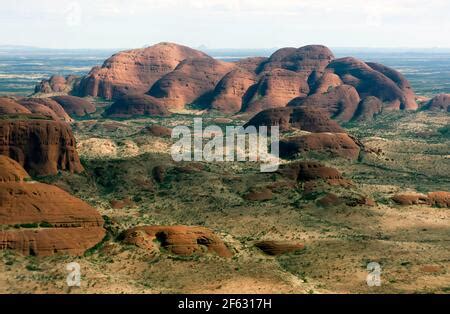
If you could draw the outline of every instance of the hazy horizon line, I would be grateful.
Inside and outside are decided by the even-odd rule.
[[[25,49],[48,50],[68,50],[66,51],[75,50],[125,50],[145,48],[155,44],[144,45],[137,47],[89,47],[67,48],[60,48],[44,47],[28,45],[14,44],[3,44],[5,45],[0,45],[0,49],[10,48],[11,49]],[[400,50],[404,49],[415,50],[450,50],[450,46],[448,47],[424,47],[402,46],[382,46],[378,47],[364,46],[331,46],[323,45],[332,49],[354,49],[377,50]],[[200,50],[274,50],[289,47],[295,47],[288,45],[284,46],[264,47],[251,47],[253,48],[245,47],[210,47],[202,45],[198,46],[191,46],[184,44],[179,44],[182,45],[189,46],[189,47]],[[306,45],[296,46],[301,47]],[[322,45],[324,44],[317,44]]]

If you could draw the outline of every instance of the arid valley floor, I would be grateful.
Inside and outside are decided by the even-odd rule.
[[[372,123],[350,128],[370,148],[383,150],[383,156],[369,154],[359,162],[336,159],[325,160],[327,165],[333,165],[354,182],[354,190],[377,201],[377,206],[349,206],[342,204],[324,208],[305,198],[300,186],[293,186],[279,177],[260,173],[256,165],[241,163],[182,165],[190,171],[175,169],[169,154],[170,139],[139,134],[141,127],[156,122],[153,118],[122,121],[86,120],[76,122],[75,129],[80,154],[88,174],[46,177],[45,181],[61,187],[91,204],[107,217],[108,239],[81,257],[55,256],[42,258],[21,256],[12,252],[3,252],[0,267],[0,287],[2,293],[66,293],[66,264],[75,260],[82,265],[82,286],[75,292],[84,293],[227,293],[234,292],[257,293],[385,293],[389,292],[446,293],[450,292],[450,211],[446,208],[434,208],[426,205],[398,206],[390,200],[394,193],[412,191],[428,192],[449,187],[449,136],[438,132],[450,123],[448,114],[418,113],[386,114]],[[233,258],[225,259],[212,255],[188,257],[179,257],[162,253],[152,255],[138,248],[114,241],[121,231],[138,224],[170,225],[174,224],[203,225],[215,230],[234,252]],[[253,245],[256,240],[296,240],[306,245],[304,250],[277,257],[267,256]],[[365,281],[368,261],[378,261],[383,269],[381,287],[368,287]],[[272,199],[263,201],[246,201],[242,197],[249,188],[275,186]],[[141,182],[147,180],[157,164],[172,169],[162,182],[143,186]],[[128,200],[123,208],[114,208],[110,202],[123,199]],[[193,117],[187,115],[165,123],[187,122]],[[430,134],[425,138],[418,138],[417,133]],[[336,189],[337,194],[347,192]]]

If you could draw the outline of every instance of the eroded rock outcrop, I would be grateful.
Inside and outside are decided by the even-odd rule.
[[[322,109],[327,112],[330,117],[339,121],[344,122],[350,121],[356,112],[360,99],[359,94],[353,86],[347,85],[340,85],[336,87],[331,87],[326,93],[317,93],[304,98],[297,98],[292,100],[289,104],[289,106],[302,106]]]
[[[289,103],[298,105],[303,102],[307,105],[321,108],[329,112],[330,116],[342,122],[372,118],[375,114],[384,110],[417,110],[416,97],[408,81],[401,73],[389,67],[376,63],[363,61],[350,57],[335,59],[333,54],[327,47],[319,45],[310,45],[298,48],[283,48],[276,51],[269,58],[252,57],[233,62],[224,62],[216,60],[199,51],[183,46],[171,43],[161,43],[150,47],[120,52],[107,59],[101,67],[95,67],[78,83],[73,84],[72,94],[84,96],[90,95],[116,100],[125,95],[141,95],[145,93],[154,97],[153,106],[161,106],[173,111],[180,111],[185,105],[194,104],[203,109],[214,109],[229,114],[233,114],[239,111],[256,113],[264,109],[283,107]],[[55,76],[41,84],[40,89],[45,91],[66,90],[68,78]],[[378,102],[365,101],[359,110],[359,101],[375,96],[383,105],[380,111]]]
[[[49,79],[45,79],[40,82],[35,88],[35,93],[40,94],[51,94],[70,93],[79,82],[80,78],[74,75],[69,75],[65,77],[58,75],[52,75]]]
[[[157,99],[148,95],[142,94],[131,94],[120,97],[105,111],[105,115],[111,117],[129,117],[137,115],[158,116],[167,116],[170,114],[164,105]]]
[[[158,251],[158,247],[155,241],[159,242],[160,246],[174,254],[185,256],[196,254],[213,253],[223,257],[231,257],[232,253],[226,246],[219,237],[210,230],[204,227],[194,226],[186,226],[181,225],[177,226],[146,226],[136,227],[125,231],[123,235],[124,243],[132,244],[152,252]]]
[[[360,146],[347,134],[343,133],[309,133],[311,134],[290,137],[279,142],[280,157],[285,158],[291,158],[299,154],[307,154],[311,153],[318,154],[322,154],[330,156],[338,156],[353,160],[357,159],[361,150]]]
[[[439,111],[450,112],[450,94],[439,94],[435,96],[425,104],[423,108],[426,110],[435,111]]]
[[[276,256],[297,251],[299,250],[303,250],[306,246],[302,243],[301,243],[294,241],[284,241],[264,240],[266,241],[262,241],[255,243],[255,246],[267,254]]]
[[[237,61],[234,63],[238,66],[237,67],[245,70],[249,72],[254,73],[260,72],[260,67],[263,63],[269,59],[266,57],[247,57],[249,58],[244,58]]]
[[[48,108],[53,112],[52,116],[56,116],[58,120],[62,120],[66,122],[73,122],[73,120],[59,103],[54,100],[50,98],[24,98],[17,101],[30,110],[34,112],[43,112],[47,111],[41,107],[44,106]]]
[[[434,192],[430,192],[427,194],[408,192],[410,193],[400,193],[393,196],[392,199],[397,204],[406,206],[407,205],[424,205],[440,207],[450,207],[450,192],[444,191],[438,191]]]
[[[142,94],[148,91],[153,84],[163,76],[176,68],[180,62],[188,58],[196,58],[207,57],[204,53],[185,46],[179,45],[172,43],[160,43],[149,47],[119,52],[106,60],[101,67],[96,67],[91,70],[89,74],[82,79],[78,89],[81,96],[95,96],[102,97],[106,99],[115,99],[129,93]]]
[[[155,83],[147,93],[156,98],[160,99],[166,108],[177,109],[182,109],[185,105],[194,103],[197,105],[206,106],[210,103],[213,91],[216,85],[222,78],[226,74],[236,68],[236,64],[219,61],[209,57],[203,57],[199,58],[191,58],[183,61],[171,72],[167,74],[157,81]]]
[[[383,105],[381,101],[376,97],[372,96],[368,96],[362,100],[361,101],[358,105],[358,108],[352,118],[353,120],[360,121],[369,121],[373,119],[374,117],[382,112]]]
[[[269,71],[273,69],[279,68],[302,73],[305,77],[309,77],[314,71],[321,73],[325,68],[334,58],[334,56],[330,49],[321,45],[308,45],[298,48],[282,48],[273,53],[270,57],[262,66],[260,71]]]
[[[238,112],[242,109],[242,105],[244,104],[251,93],[251,88],[256,82],[256,76],[254,73],[241,69],[237,69],[230,72],[223,77],[216,86],[213,93],[210,108],[216,110],[226,113],[234,113]]]
[[[25,170],[15,161],[5,156],[0,156],[0,224],[1,228],[0,235],[0,249],[8,249],[17,251],[25,255],[49,256],[58,253],[80,255],[103,239],[105,232],[103,228],[103,219],[97,211],[86,203],[55,186],[40,183],[31,181]]]
[[[280,131],[288,131],[292,129],[298,129],[310,132],[330,132],[343,133],[344,131],[338,124],[336,121],[332,120],[328,117],[328,113],[323,110],[307,107],[285,107],[281,108],[275,108],[262,111],[257,114],[246,123],[245,127],[252,125],[256,127],[263,126],[279,126]]]
[[[6,156],[0,154],[0,182],[20,182],[30,178],[27,172],[17,162]]]
[[[78,256],[84,254],[85,251],[93,247],[102,240],[105,235],[104,229],[100,227],[87,227],[83,228],[51,228],[39,230],[24,229],[11,231],[0,231],[0,250],[5,249],[16,251],[24,255],[41,256],[49,256],[57,254],[65,254]]]
[[[31,111],[17,102],[15,99],[7,97],[0,97],[0,114],[2,115],[17,114],[31,114]]]
[[[328,66],[326,70],[337,74],[345,84],[353,86],[358,92],[360,97],[364,98],[368,96],[375,96],[383,102],[386,109],[391,109],[395,110],[404,109],[412,109],[416,108],[414,97],[412,100],[409,84],[403,76],[394,70],[387,67],[377,65],[372,63],[373,68],[362,61],[351,57],[347,57],[333,60]]]
[[[415,94],[408,80],[399,72],[391,68],[381,64],[372,62],[367,62],[366,64],[375,70],[383,74],[394,82],[402,91],[404,95],[404,98],[401,109],[411,110],[415,110],[419,107],[415,100]]]
[[[306,97],[309,92],[309,86],[307,82],[307,78],[304,74],[284,69],[275,68],[270,71],[266,72],[262,75],[254,89],[249,95],[248,100],[243,107],[243,111],[248,112],[258,112],[266,109],[280,107],[285,107],[290,100],[297,97]]]
[[[319,78],[314,85],[313,89],[312,87],[312,91],[315,95],[315,93],[325,93],[329,91],[330,89],[344,84],[338,75],[335,74],[331,72],[325,72],[322,77]]]
[[[73,117],[83,117],[90,114],[95,113],[96,109],[95,105],[91,102],[85,99],[79,97],[73,96],[66,95],[62,96],[55,96],[51,98],[61,105],[64,109],[66,113]]]
[[[28,171],[36,175],[54,175],[60,170],[75,172],[79,172],[83,171],[76,149],[75,139],[68,124],[60,121],[44,120],[0,120],[0,154],[8,156],[17,161]]]
[[[317,162],[309,161],[299,161],[279,166],[280,168],[279,172],[283,175],[292,180],[303,182],[318,180],[325,180],[323,181],[332,180],[342,180],[344,179],[341,173],[337,169],[330,167],[325,166]]]

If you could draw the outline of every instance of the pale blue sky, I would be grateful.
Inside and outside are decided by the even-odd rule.
[[[144,0],[15,0],[2,2],[0,10],[0,45],[26,45],[53,48],[124,48],[139,47],[163,41],[177,42],[194,47],[205,45],[209,48],[265,48],[302,45],[315,43],[335,47],[415,47],[419,48],[438,47],[450,48],[450,0],[359,0]]]

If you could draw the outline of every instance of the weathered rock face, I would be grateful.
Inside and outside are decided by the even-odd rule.
[[[275,241],[268,240],[264,241],[256,242],[255,246],[267,254],[276,256],[304,249],[305,248],[304,244],[298,242],[292,241]]]
[[[392,200],[396,203],[400,205],[424,205],[440,207],[450,207],[450,192],[444,191],[437,191],[435,192],[429,192],[428,194],[414,193],[403,193],[397,194],[392,197]]]
[[[243,104],[247,101],[246,96],[248,97],[251,92],[250,88],[256,83],[256,75],[246,70],[241,69],[237,69],[230,72],[223,77],[216,86],[212,95],[211,108],[225,113],[235,113],[240,111]]]
[[[170,114],[166,108],[161,102],[160,100],[145,94],[131,94],[120,97],[105,111],[105,115],[111,117],[128,117],[136,115],[163,116],[167,116]]]
[[[100,227],[86,227],[84,228],[53,228],[37,230],[28,230],[0,231],[0,250],[5,249],[16,251],[24,255],[41,256],[49,256],[57,254],[65,254],[78,256],[84,254],[85,251],[94,246],[102,240],[105,235],[105,230]]]
[[[399,72],[393,69],[379,63],[367,62],[366,64],[370,66],[373,69],[383,74],[390,79],[401,89],[404,94],[404,101],[402,105],[401,109],[412,110],[417,110],[418,106],[415,100],[415,94],[408,80]]]
[[[45,79],[40,82],[35,88],[35,93],[45,94],[64,93],[68,93],[73,90],[75,85],[79,83],[80,78],[73,75],[69,75],[65,77],[57,75],[52,75],[49,79]]]
[[[226,74],[236,68],[236,64],[219,61],[209,57],[187,59],[183,61],[171,72],[159,79],[151,88],[148,93],[150,95],[161,100],[167,108],[180,109],[187,104],[195,103],[199,105],[206,105],[210,103],[212,94],[216,85],[220,80]]]
[[[91,207],[81,200],[54,186],[30,181],[27,173],[17,162],[5,156],[0,156],[0,224],[1,228],[0,235],[0,250],[5,249],[15,250],[25,255],[31,255],[46,256],[61,253],[79,255],[102,240],[105,234],[102,217]],[[17,226],[27,228],[26,230],[17,228]]]
[[[144,249],[155,252],[156,248],[154,241],[158,241],[162,247],[174,254],[187,256],[195,254],[202,254],[207,252],[216,254],[223,257],[231,257],[232,254],[222,241],[210,230],[204,227],[190,226],[148,226],[136,227],[125,231],[123,235],[124,239],[124,243],[133,244]]]
[[[338,124],[336,121],[332,120],[328,117],[328,113],[320,109],[316,109],[307,107],[285,107],[281,108],[275,108],[262,111],[249,120],[245,127],[252,125],[256,127],[263,126],[274,126],[278,125],[281,131],[287,131],[293,128],[295,128],[311,132],[330,132],[343,133],[344,131]]]
[[[51,224],[54,227],[94,227],[102,225],[102,218],[95,210],[86,203],[55,186],[34,182],[15,182],[11,181],[6,183],[0,183],[1,187],[0,198],[0,207],[3,213],[0,217],[0,224],[8,225],[42,223],[43,222]]]
[[[83,171],[76,149],[75,139],[69,126],[65,122],[46,120],[0,120],[0,154],[8,156],[17,161],[26,169],[36,175],[51,175],[56,174],[59,170],[63,170],[73,172],[79,172]]]
[[[50,98],[24,98],[17,101],[30,110],[32,110],[44,112],[46,110],[40,106],[44,106],[52,110],[57,119],[58,120],[62,120],[66,122],[73,122],[73,120],[59,103],[54,100]]]
[[[319,108],[325,111],[327,111],[329,116],[339,121],[344,122],[350,121],[356,112],[360,99],[358,93],[354,87],[349,85],[341,85],[339,86],[330,88],[326,93],[317,93],[304,98],[297,98],[292,100],[289,104],[289,106],[302,106],[306,107]]]
[[[176,68],[180,62],[188,58],[201,58],[207,56],[203,53],[185,46],[169,43],[160,43],[146,48],[120,52],[107,59],[102,66],[93,68],[87,76],[82,79],[78,91],[81,96],[96,96],[108,99],[115,99],[129,93],[139,93],[143,94],[148,91],[153,84],[163,76]]]
[[[352,119],[357,121],[361,121],[363,120],[368,121],[372,120],[375,116],[381,113],[383,105],[381,101],[377,98],[373,96],[369,96],[360,101],[358,108],[354,114]]]
[[[318,180],[338,180],[343,178],[340,172],[336,169],[329,167],[323,165],[317,162],[307,161],[303,161],[299,162],[295,162],[284,165],[281,166],[279,172],[284,175],[290,179],[303,182],[307,181]]]
[[[262,66],[261,71],[269,71],[276,68],[284,69],[296,72],[302,72],[305,77],[309,77],[313,71],[321,73],[334,57],[333,53],[327,47],[319,45],[309,45],[298,48],[282,48],[273,53],[269,59]]]
[[[51,120],[56,120],[56,121],[60,120],[59,118],[53,110],[46,106],[40,104],[32,103],[34,104],[25,103],[22,105],[31,111],[31,113],[41,116],[46,117]]]
[[[55,101],[61,105],[67,113],[72,117],[83,117],[90,114],[95,112],[96,108],[94,104],[87,100],[79,97],[73,96],[55,96],[50,99]]]
[[[325,72],[321,78],[319,78],[312,89],[313,94],[320,93],[325,93],[329,91],[330,89],[338,86],[343,85],[343,83],[339,76],[331,72]]]
[[[25,179],[29,179],[29,175],[28,174],[17,162],[6,156],[2,155],[0,155],[0,183],[7,182],[15,182],[24,181]]]
[[[264,57],[247,57],[249,58],[244,58],[240,60],[235,62],[235,63],[237,67],[245,70],[252,73],[256,73],[259,72],[259,68],[264,62],[268,60],[268,58]]]
[[[306,135],[291,137],[280,141],[279,147],[280,153],[280,157],[285,158],[291,158],[298,154],[306,154],[311,152],[324,154],[334,156],[338,156],[354,160],[358,158],[360,152],[360,148],[351,137],[344,133],[311,133]]]
[[[450,94],[439,94],[434,97],[424,105],[424,110],[439,111],[450,112]]]
[[[450,192],[444,191],[438,191],[434,192],[429,192],[428,195],[428,199],[429,203],[433,206],[440,207],[445,207],[449,208],[450,206]]]
[[[185,105],[194,104],[207,109],[212,109],[231,114],[241,111],[255,113],[270,108],[285,107],[287,103],[296,98],[293,102],[299,104],[303,98],[309,98],[308,102],[317,102],[339,121],[370,118],[372,113],[378,112],[377,102],[365,102],[362,110],[365,114],[354,117],[357,107],[356,99],[364,99],[370,96],[377,97],[382,104],[382,110],[417,109],[414,92],[405,77],[396,70],[377,63],[367,63],[351,57],[335,59],[332,52],[327,47],[319,45],[311,45],[298,48],[282,48],[272,54],[270,58],[252,57],[229,63],[216,60],[199,51],[187,47],[169,43],[161,43],[150,47],[120,52],[107,59],[101,67],[95,67],[80,82],[70,83],[73,79],[54,76],[49,80],[43,81],[37,89],[45,92],[66,91],[68,86],[72,85],[71,95],[94,96],[117,100],[125,95],[138,95],[147,94],[157,99],[154,103],[173,111],[183,109]]]
[[[389,68],[371,64],[374,68],[355,58],[347,57],[333,60],[327,67],[327,70],[333,72],[338,75],[345,84],[355,87],[361,98],[372,96],[379,98],[382,102],[386,103],[385,107],[389,109],[405,109],[414,108],[409,90],[407,82],[400,74]],[[375,69],[380,69],[397,81],[399,85],[390,78],[381,72]],[[403,91],[399,84],[405,89]],[[407,96],[405,93],[407,90]]]
[[[307,77],[303,74],[283,69],[274,69],[263,74],[257,84],[250,96],[248,102],[245,103],[243,110],[247,112],[258,112],[266,109],[280,107],[285,107],[290,100],[297,97],[306,97],[309,92],[309,86],[307,82]]]
[[[31,114],[31,111],[25,107],[20,104],[14,99],[6,97],[0,97],[0,114],[4,115],[5,114]]]

